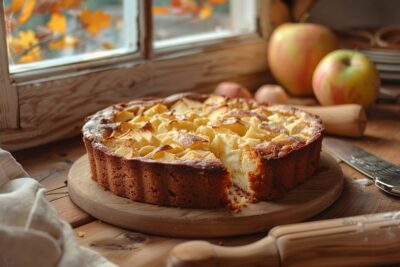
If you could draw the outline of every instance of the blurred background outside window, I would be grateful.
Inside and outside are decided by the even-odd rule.
[[[131,53],[138,50],[138,0],[4,0],[8,51],[9,56],[10,72],[15,73],[29,70],[45,68],[95,59]],[[188,44],[195,46],[200,42],[241,35],[256,32],[256,0],[154,0],[152,10],[147,10],[148,14],[153,16],[153,45],[155,49]]]
[[[132,0],[4,0],[8,50],[10,67],[11,72],[15,72],[37,68],[49,67],[53,65],[60,65],[79,61],[83,61],[104,56],[135,51],[137,42],[136,24],[137,0]]]
[[[213,39],[240,35],[254,32],[256,21],[256,0],[158,0],[153,0],[153,11],[154,29],[153,33],[154,45],[156,48],[189,43],[194,43]]]

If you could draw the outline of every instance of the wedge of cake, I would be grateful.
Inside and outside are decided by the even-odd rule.
[[[180,94],[161,99],[143,99],[115,105],[98,112],[89,118],[83,128],[83,138],[88,154],[93,179],[106,189],[117,195],[136,201],[160,205],[196,208],[215,208],[224,206],[237,207],[243,199],[239,200],[231,195],[240,190],[246,197],[261,200],[270,200],[280,197],[288,190],[303,182],[315,172],[318,164],[323,133],[322,121],[316,116],[288,106],[261,106],[250,100],[240,99],[231,99],[215,95]]]

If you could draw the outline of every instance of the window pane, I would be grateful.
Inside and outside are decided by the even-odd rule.
[[[11,72],[16,72],[65,64],[130,52],[136,50],[137,28],[137,0],[4,0],[6,20],[7,38],[10,68]]]
[[[256,0],[162,0],[153,0],[153,6],[154,34],[153,38],[155,47],[163,47],[207,40],[255,32],[256,14],[255,8],[256,4]]]

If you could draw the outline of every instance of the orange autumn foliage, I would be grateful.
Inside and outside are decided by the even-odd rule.
[[[36,9],[38,13],[44,13],[48,12],[53,13],[61,12],[61,9],[65,8],[66,9],[70,9],[77,8],[81,5],[82,1],[83,0],[38,0],[37,6]],[[15,0],[18,1],[20,0]]]
[[[97,11],[91,12],[88,8],[84,8],[81,12],[79,17],[82,24],[84,26],[87,31],[93,35],[95,35],[99,34],[102,29],[111,27],[111,23],[110,22],[111,16],[100,10],[95,10]]]
[[[25,0],[13,0],[13,2],[12,0],[9,8],[11,12],[15,13],[20,11],[23,5],[24,1]]]
[[[210,0],[208,1],[210,4],[217,5],[222,5],[226,3],[228,1],[226,0]]]
[[[11,59],[16,63],[25,63],[40,60],[45,57],[49,50],[62,50],[74,48],[80,44],[82,40],[86,40],[92,36],[98,36],[103,29],[112,28],[111,17],[106,12],[99,10],[91,10],[87,8],[83,8],[81,4],[89,0],[11,0],[8,7],[5,9],[7,25],[7,42]],[[49,16],[44,17],[47,21],[42,24],[37,25],[37,21],[27,24],[34,15],[40,16],[45,15]],[[100,47],[104,49],[113,49],[114,45],[108,41],[104,40],[99,41],[94,39],[93,42],[98,42]],[[77,21],[81,23],[71,29],[67,28],[69,21]],[[27,28],[25,25],[32,28]]]
[[[170,6],[153,6],[153,15],[169,15],[167,14],[181,15],[191,14],[196,18],[202,20],[208,19],[212,16],[213,12],[213,5],[223,5],[228,1],[226,0],[170,0]]]
[[[166,15],[170,13],[170,11],[168,7],[160,7],[154,6],[152,9],[153,14],[158,15]]]
[[[65,16],[59,13],[56,13],[52,14],[48,23],[47,24],[47,28],[55,32],[63,34],[66,32],[67,22],[67,20]]]
[[[113,49],[115,45],[106,40],[98,39],[99,34],[105,29],[113,27],[116,29],[121,29],[121,21],[116,17],[111,21],[112,16],[101,10],[92,10],[83,7],[82,3],[89,1],[87,0],[10,0],[9,5],[6,10],[6,16],[10,53],[10,57],[19,63],[40,60],[42,55],[45,58],[49,50],[61,50],[74,48],[86,41],[96,42],[103,49]],[[181,15],[192,14],[194,19],[205,20],[213,16],[213,6],[227,3],[227,0],[171,0],[168,6],[153,6],[153,14],[158,15]],[[36,18],[33,23],[28,23],[34,15],[40,16],[46,20],[43,24],[37,25]],[[79,25],[75,23],[68,28],[69,21],[78,21]],[[32,29],[25,30],[27,27],[23,25],[28,25]]]
[[[198,17],[201,20],[203,20],[207,19],[212,16],[213,10],[212,5],[208,3],[205,3],[200,10]]]
[[[41,58],[41,51],[39,46],[37,46],[39,40],[35,37],[35,33],[31,30],[25,31],[19,31],[17,37],[8,38],[8,44],[11,51],[16,54],[21,54],[22,56],[18,59],[17,63],[25,63],[40,60]],[[27,53],[23,54],[25,51],[29,51]]]
[[[36,0],[25,0],[23,5],[21,8],[21,12],[20,16],[18,20],[20,24],[23,24],[27,22],[31,17],[33,12],[36,5]]]
[[[75,47],[79,42],[80,41],[79,38],[72,36],[67,35],[60,39],[52,41],[49,43],[48,47],[53,50],[60,50],[71,49]]]
[[[109,41],[103,41],[102,43],[102,47],[107,50],[113,49],[114,48],[114,44],[113,46]]]

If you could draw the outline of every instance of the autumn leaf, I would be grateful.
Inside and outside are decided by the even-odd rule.
[[[47,22],[47,27],[53,31],[58,33],[63,34],[66,32],[67,23],[67,19],[66,18],[63,14],[55,13],[53,14],[52,14],[48,23]]]
[[[19,63],[25,63],[40,60],[41,58],[41,51],[38,45],[38,40],[35,36],[35,34],[32,30],[25,31],[19,31],[17,37],[11,37],[9,40],[9,44],[10,50],[14,53],[16,58],[21,57],[16,61]],[[28,52],[24,54],[27,50]]]
[[[35,10],[36,0],[25,0],[23,5],[22,7],[21,14],[18,21],[19,21],[20,24],[24,24],[25,23],[29,20],[32,15],[34,8]]]
[[[53,41],[49,43],[48,47],[53,50],[58,50],[71,49],[76,47],[76,46],[79,42],[79,38],[74,36],[72,36],[68,35],[58,40]]]
[[[152,9],[153,14],[156,15],[166,15],[170,13],[169,8],[164,6],[154,6]]]
[[[32,30],[29,30],[25,31],[19,31],[17,35],[17,37],[12,37],[11,41],[13,46],[14,52],[17,54],[21,53],[25,50],[38,43],[38,39],[36,38],[35,34]]]
[[[110,50],[114,48],[114,47],[115,46],[108,41],[104,41],[103,40],[102,45],[105,50]]]
[[[42,14],[47,13],[59,13],[61,8],[61,1],[59,0],[37,0],[36,9],[37,12]]]
[[[222,5],[226,3],[228,1],[226,0],[208,0],[208,4],[209,3],[213,5]]]
[[[9,9],[11,12],[15,13],[20,11],[24,3],[24,0],[12,0],[10,4]]]
[[[182,1],[180,0],[170,0],[170,3],[172,7],[180,7],[182,5]]]
[[[36,9],[38,13],[60,13],[62,8],[68,9],[72,9],[77,8],[80,6],[83,1],[84,0],[38,0]]]
[[[213,10],[213,5],[221,5],[226,4],[227,0],[186,0],[170,0],[170,7],[162,7],[164,6],[153,7],[153,14],[158,15],[163,15],[167,14],[172,13],[176,15],[184,15],[190,13],[196,18],[202,20],[206,19],[212,16]]]
[[[64,8],[76,8],[80,6],[82,2],[82,0],[62,0],[61,3]]]
[[[81,12],[79,17],[81,22],[81,23],[90,34],[95,35],[99,34],[102,29],[111,27],[111,23],[110,22],[111,16],[100,10],[95,10],[97,11],[91,12],[88,8],[84,8]]]
[[[205,3],[201,8],[199,14],[198,13],[198,17],[200,20],[204,20],[207,19],[211,17],[213,12],[213,9],[211,5],[207,3]]]
[[[183,15],[189,13],[197,14],[199,10],[199,8],[197,2],[193,0],[171,0],[171,8],[174,12],[175,14],[179,15]]]

